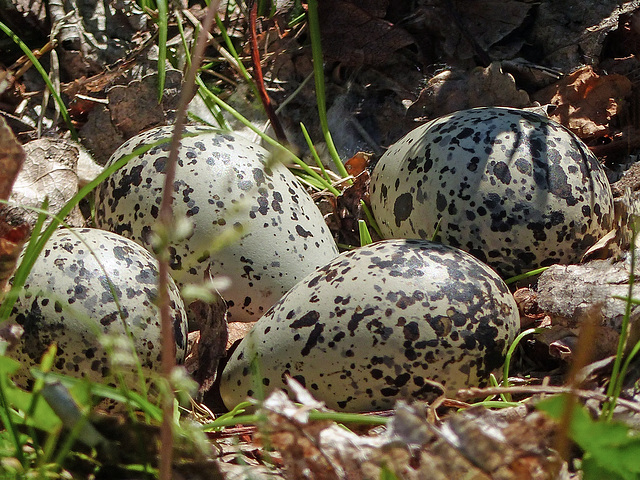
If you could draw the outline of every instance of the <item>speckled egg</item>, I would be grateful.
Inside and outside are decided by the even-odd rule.
[[[146,250],[134,242],[112,233],[96,229],[61,230],[54,232],[34,265],[10,317],[25,329],[21,343],[11,355],[23,364],[15,380],[25,386],[31,377],[27,369],[39,363],[44,352],[54,342],[58,347],[54,370],[68,375],[102,381],[110,370],[110,360],[100,338],[105,335],[125,337],[126,328],[130,331],[140,363],[146,371],[159,371],[161,358],[161,322],[156,304],[158,273],[157,262]],[[176,344],[176,360],[181,363],[185,356],[187,336],[185,311],[176,284],[171,280],[169,294]],[[137,389],[137,380],[133,377],[126,380],[130,388]],[[124,367],[123,374],[129,374],[134,367]]]
[[[174,216],[190,218],[194,226],[193,234],[186,240],[173,244],[171,267],[177,284],[202,282],[205,269],[210,266],[211,275],[226,275],[231,281],[231,287],[222,293],[229,306],[229,321],[255,321],[290,288],[306,275],[335,257],[338,253],[334,240],[321,215],[310,196],[287,168],[271,159],[269,153],[260,146],[229,133],[223,133],[202,127],[191,126],[185,129],[186,133],[198,135],[183,138],[179,153],[175,184]],[[169,151],[169,143],[164,143],[133,159],[98,188],[96,198],[96,222],[98,226],[131,238],[145,246],[149,246],[149,234],[158,217],[163,187],[165,166]],[[112,155],[112,162],[140,147],[171,136],[172,126],[155,128],[130,139]],[[213,242],[221,236],[235,231],[237,235],[221,250],[210,253]]]
[[[612,228],[613,204],[609,183],[597,159],[577,137],[558,123],[535,113],[509,108],[475,108],[454,113],[434,120],[418,127],[388,149],[375,167],[371,181],[371,202],[373,212],[385,237],[431,239],[438,227],[442,242],[465,250],[491,266],[505,277],[557,263],[567,264],[579,260],[586,249]]]
[[[232,355],[222,374],[220,389],[224,404],[230,408],[262,389],[285,388],[285,378],[290,375],[331,408],[349,411],[381,410],[391,408],[397,399],[430,399],[439,391],[428,380],[444,383],[449,390],[486,383],[491,372],[502,365],[503,358],[519,327],[519,315],[513,296],[497,274],[469,254],[455,248],[421,240],[387,240],[342,254],[298,283],[257,322]],[[251,363],[255,360],[260,372],[258,378],[251,373]]]

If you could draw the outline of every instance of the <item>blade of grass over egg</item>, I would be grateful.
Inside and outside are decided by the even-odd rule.
[[[508,285],[538,275],[545,271],[550,267],[540,267],[542,268],[535,269],[525,273],[511,277],[503,281]]]
[[[324,64],[321,44],[320,25],[317,7],[317,0],[309,0],[307,16],[311,40],[313,64],[316,92],[316,98],[320,123],[324,138],[330,155],[338,171],[343,178],[350,176],[341,160],[334,144],[329,130],[326,109],[326,102],[324,76]]]
[[[7,320],[30,271],[45,245],[55,230],[61,223],[61,219],[66,218],[77,204],[113,173],[125,165],[132,159],[155,147],[169,142],[169,139],[162,139],[151,144],[142,146],[136,149],[131,153],[121,158],[105,169],[93,180],[83,187],[61,208],[56,217],[52,218],[51,222],[40,236],[33,235],[29,243],[25,254],[14,275],[13,284],[11,289],[0,306],[0,323]]]
[[[37,58],[29,48],[8,26],[1,22],[0,23],[0,29],[10,38],[16,43],[36,69],[45,83],[50,93],[53,97],[60,110],[60,112],[71,134],[73,140],[78,140],[78,135],[71,121],[69,113],[62,99],[56,90],[49,76]]]
[[[338,196],[340,192],[298,157],[290,150],[260,130],[238,112],[229,105],[220,99],[219,97],[209,90],[201,79],[197,78],[196,82],[202,87],[202,91],[206,93],[207,97],[217,104],[221,108],[229,113],[259,136],[263,140],[267,143],[285,154],[287,158],[294,162],[304,170],[308,174],[317,180],[328,190]]]

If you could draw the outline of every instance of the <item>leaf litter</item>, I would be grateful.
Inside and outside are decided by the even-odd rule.
[[[365,218],[360,201],[367,203],[368,171],[382,150],[420,122],[460,109],[486,105],[538,106],[583,138],[606,162],[612,182],[636,159],[631,150],[640,147],[638,127],[638,21],[640,2],[603,1],[589,9],[577,0],[567,2],[512,0],[417,1],[412,10],[402,2],[333,0],[321,3],[329,112],[339,151],[345,159],[353,157],[353,185],[342,184],[340,197],[317,193],[317,201],[338,242],[358,245],[358,220]],[[309,409],[324,409],[300,390],[298,406],[277,392],[261,405],[265,423],[230,438],[238,429],[212,433],[209,440],[226,445],[227,453],[198,473],[198,456],[176,468],[191,479],[206,473],[224,478],[443,478],[572,478],[574,468],[552,450],[559,425],[533,409],[531,395],[522,394],[523,404],[494,412],[472,407],[457,413],[450,407],[399,404],[385,427],[346,429],[331,420],[309,420]],[[63,86],[83,143],[102,165],[121,142],[147,127],[173,121],[182,76],[170,70],[162,102],[158,103],[152,26],[132,1],[121,12],[109,1],[92,11],[82,8],[75,14],[69,40],[61,45]],[[623,255],[630,242],[629,218],[638,211],[638,187],[631,172],[619,184],[618,226],[606,243],[592,250],[587,264],[550,269],[529,285],[523,305],[523,325],[551,325],[547,332],[526,340],[515,366],[523,375],[510,381],[525,384],[524,376],[560,382],[585,315],[595,306],[601,309],[600,351],[588,377],[595,394],[610,373],[606,362],[617,341],[622,301],[612,299],[611,294],[626,295],[629,271]],[[267,89],[294,146],[306,150],[297,125],[303,120],[315,140],[321,138],[312,82],[303,83],[313,71],[304,27],[289,27],[285,18],[292,4],[280,2],[274,18],[261,20],[258,38]],[[78,178],[73,166],[74,146],[63,141],[63,132],[56,123],[45,129],[47,138],[37,139],[35,112],[43,84],[31,70],[16,78],[10,65],[2,65],[11,88],[0,96],[0,104],[8,124],[23,140],[37,140],[21,190],[33,185],[61,202],[77,189]],[[235,69],[220,61],[211,80],[243,113],[255,110],[256,99]],[[214,354],[198,352],[196,366],[202,394],[211,387],[218,359],[224,349],[219,340],[219,322],[213,321],[199,341],[212,347]],[[18,251],[29,233],[5,220],[0,229],[0,269],[10,273]],[[8,175],[0,180],[9,185],[21,153],[20,145],[0,128],[0,161]],[[245,45],[242,11],[233,9],[225,20],[235,43]],[[30,16],[35,34],[48,31],[41,17]],[[196,19],[203,12],[196,6],[184,11]],[[210,394],[207,405],[214,410],[221,408]],[[202,318],[219,318],[220,312],[207,312]],[[39,114],[53,118],[52,106]],[[25,9],[24,2],[13,2],[15,10]],[[43,198],[30,194],[35,205]],[[364,150],[374,155],[357,157]]]

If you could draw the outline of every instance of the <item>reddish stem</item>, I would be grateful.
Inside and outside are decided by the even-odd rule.
[[[254,79],[266,113],[272,126],[277,139],[281,143],[287,143],[286,136],[274,109],[265,87],[264,82],[261,65],[260,55],[258,46],[256,26],[257,22],[257,3],[254,1],[250,10],[249,27],[252,64],[253,62]]]
[[[159,222],[165,239],[169,236],[165,234],[173,229],[173,215],[172,206],[178,149],[180,143],[188,105],[193,95],[196,75],[208,41],[208,36],[214,20],[219,4],[219,0],[211,2],[208,8],[206,17],[202,25],[192,57],[192,62],[182,86],[182,90],[176,114],[176,120],[172,136],[170,150],[166,167],[163,194],[159,215]],[[168,380],[175,365],[175,340],[168,294],[169,278],[169,245],[163,245],[163,249],[159,256],[159,274],[158,297],[162,330],[162,373],[169,386]],[[172,480],[173,440],[172,426],[173,422],[173,397],[170,388],[167,392],[162,392],[162,399],[163,419],[160,436],[160,469],[159,476],[160,480]]]

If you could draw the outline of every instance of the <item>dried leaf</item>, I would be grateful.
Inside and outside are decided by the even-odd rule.
[[[16,267],[17,261],[24,245],[28,239],[30,231],[29,224],[23,223],[16,226],[12,226],[7,219],[8,208],[0,208],[0,297],[2,297],[6,286]]]
[[[13,134],[11,130],[7,125],[4,119],[0,116],[0,199],[4,200],[8,200],[14,183],[23,164],[26,155],[24,150]]]
[[[62,139],[43,138],[24,144],[27,155],[24,166],[15,183],[11,197],[12,202],[22,207],[41,207],[46,196],[49,200],[49,211],[56,213],[78,192],[78,178],[76,172],[78,153],[78,147]],[[24,220],[33,224],[37,218],[38,213],[25,209],[23,216]],[[83,225],[82,216],[76,211],[73,217],[67,220],[73,225]]]
[[[318,408],[314,401],[304,400],[302,405],[295,404],[282,392],[275,392],[262,404],[268,420],[264,430],[271,443],[280,453],[290,478],[305,478],[324,479],[347,478],[351,480],[392,477],[412,480],[464,478],[485,479],[567,479],[566,464],[558,454],[549,450],[556,424],[539,412],[527,413],[527,409],[511,409],[511,415],[489,411],[480,407],[452,414],[440,425],[427,421],[424,405],[399,403],[385,431],[377,435],[358,435],[329,421],[310,421],[306,413],[309,408]]]
[[[456,111],[481,106],[491,106],[496,105],[520,108],[525,107],[531,104],[528,94],[523,90],[517,88],[514,78],[511,74],[503,72],[499,62],[494,62],[486,68],[479,67],[468,73],[447,70],[431,78],[424,89],[420,93],[419,97],[409,108],[409,114],[423,117],[430,119]]]
[[[567,76],[558,82],[540,91],[533,98],[542,104],[552,103],[558,106],[551,114],[551,118],[566,126],[581,138],[601,137],[609,133],[609,122],[613,116],[619,113],[624,98],[630,95],[632,87],[631,80],[621,75],[610,75],[600,76],[596,74],[591,66],[586,66]]]
[[[227,306],[222,298],[218,297],[216,303],[210,304],[200,300],[193,301],[189,306],[189,320],[191,324],[195,323],[200,331],[197,344],[193,348],[191,355],[195,359],[186,361],[192,364],[193,377],[199,384],[199,394],[204,395],[211,387],[216,378],[216,373],[220,359],[224,358],[227,341],[227,323],[226,318]]]
[[[171,123],[178,101],[182,76],[181,71],[171,69],[167,71],[162,102],[158,103],[157,92],[158,74],[151,74],[144,77],[139,81],[135,80],[125,86],[115,86],[108,91],[109,108],[112,122],[127,139],[142,131],[156,125]]]
[[[325,0],[319,3],[319,12],[321,27],[323,52],[326,57],[350,66],[372,65],[379,66],[394,62],[393,54],[401,48],[415,43],[412,36],[403,29],[381,18],[386,14],[386,1],[378,0],[353,3],[343,0]]]

